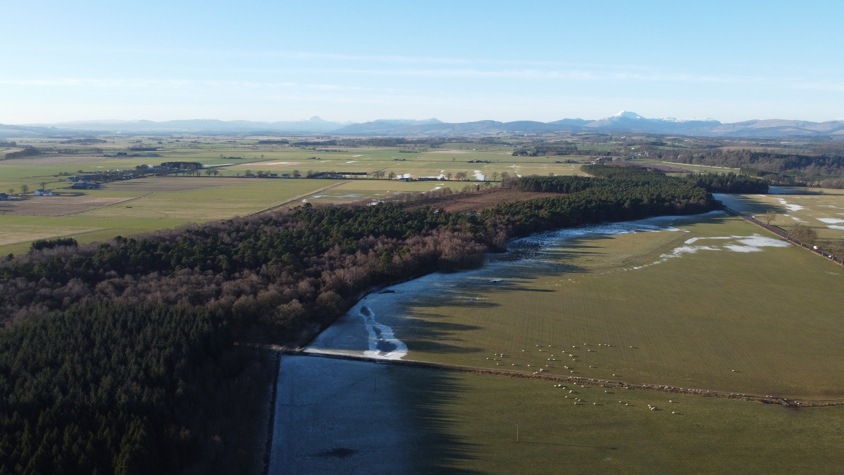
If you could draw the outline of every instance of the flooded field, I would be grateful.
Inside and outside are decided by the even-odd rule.
[[[569,377],[727,391],[779,397],[797,395],[819,402],[844,399],[837,380],[844,329],[836,316],[844,294],[844,270],[723,212],[691,217],[669,217],[546,233],[512,242],[508,253],[490,256],[483,268],[459,273],[433,274],[369,294],[307,348],[311,353],[376,358],[385,364],[337,360],[312,356],[284,357],[281,368],[273,447],[273,473],[311,472],[379,473],[449,471],[558,473],[553,464],[575,463],[586,471],[611,470],[652,472],[657,463],[666,473],[690,463],[729,471],[745,463],[774,470],[793,464],[801,453],[827,454],[810,463],[822,472],[840,459],[828,450],[841,442],[844,412],[841,407],[789,409],[748,402],[643,390],[618,390],[595,384],[571,384]],[[465,368],[478,374],[394,366],[392,361],[419,361]],[[811,441],[794,434],[818,433]]]

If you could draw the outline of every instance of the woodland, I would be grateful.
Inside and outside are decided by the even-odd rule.
[[[373,205],[302,206],[298,208],[84,245],[71,240],[35,242],[27,255],[7,256],[0,265],[0,419],[0,473],[249,473],[255,470],[256,439],[254,428],[262,398],[273,377],[274,356],[258,347],[263,344],[303,346],[369,291],[437,271],[451,272],[482,265],[486,253],[505,251],[509,239],[551,229],[653,216],[703,213],[720,207],[709,192],[727,189],[762,190],[762,181],[728,174],[689,178],[670,177],[655,171],[594,165],[583,168],[592,177],[528,177],[510,181],[509,186],[547,193],[545,197],[504,203],[476,213],[453,213],[431,207],[411,208],[395,201]]]

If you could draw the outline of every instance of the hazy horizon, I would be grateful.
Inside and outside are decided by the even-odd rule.
[[[285,5],[248,0],[237,4],[217,1],[148,2],[127,5],[95,0],[70,4],[53,0],[38,3],[13,0],[3,7],[7,21],[0,33],[0,46],[5,66],[0,73],[0,123],[12,125],[115,120],[240,120],[270,122],[307,120],[315,115],[329,122],[365,122],[380,119],[438,119],[445,122],[532,120],[546,122],[569,118],[600,119],[628,109],[649,118],[711,118],[725,123],[770,119],[821,122],[844,119],[844,68],[839,59],[837,31],[844,5],[828,1],[813,2],[811,9],[784,2],[762,1],[686,3],[599,1],[586,4],[544,1],[521,5],[496,0],[484,2],[427,1],[424,6],[378,1],[361,4],[323,0]]]

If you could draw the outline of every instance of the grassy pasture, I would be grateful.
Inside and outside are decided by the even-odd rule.
[[[753,215],[761,221],[765,223],[765,213],[769,210],[774,211],[775,215],[771,225],[787,230],[799,223],[814,229],[820,239],[833,240],[844,240],[844,190],[830,189],[795,189],[796,194],[742,195],[728,195],[721,198],[726,204],[740,212]]]
[[[88,154],[46,155],[22,159],[0,160],[0,191],[17,194],[25,184],[30,192],[23,199],[0,203],[0,254],[25,252],[31,240],[69,236],[85,242],[179,226],[191,222],[200,222],[254,213],[277,206],[295,206],[305,200],[320,203],[345,202],[385,197],[398,193],[427,191],[446,186],[458,192],[468,185],[476,185],[479,174],[491,179],[494,173],[508,172],[511,176],[537,174],[579,174],[579,164],[555,164],[552,157],[512,157],[508,147],[473,144],[453,144],[416,153],[400,153],[396,147],[364,147],[343,149],[339,152],[280,146],[256,146],[255,141],[187,137],[182,139],[109,139],[108,143],[82,147],[53,140],[24,141],[20,143],[44,147],[89,149],[96,147],[111,155],[122,150],[134,154],[128,147],[139,145],[159,147],[159,157],[110,157]],[[72,175],[158,164],[165,161],[200,161],[207,169],[219,172],[219,176],[168,176],[109,183],[101,190],[71,190],[64,173]],[[422,182],[402,182],[395,180],[276,180],[243,178],[248,172],[291,173],[295,170],[301,173],[327,171],[406,174],[416,178],[452,174],[452,181]],[[61,195],[56,197],[35,197],[31,193],[42,184]],[[456,173],[465,172],[469,181],[456,181]],[[20,221],[26,217],[44,217],[36,220]],[[492,163],[466,163],[483,159]]]
[[[67,216],[0,216],[0,255],[6,255],[12,253],[16,255],[25,253],[29,248],[32,241],[39,239],[45,239],[61,237],[72,237],[81,243],[107,240],[119,235],[126,236],[177,227],[188,223],[188,221],[172,219],[143,219],[122,217],[110,218],[86,218],[80,215]]]
[[[430,457],[443,453],[450,455],[442,463],[449,468],[491,473],[791,473],[836,471],[844,459],[839,448],[844,440],[844,407],[792,410],[753,403],[640,391],[608,390],[596,386],[556,388],[549,382],[543,382],[462,374],[449,376],[451,392],[444,396],[420,386],[419,404],[428,409],[426,421],[435,426],[440,420],[444,431],[453,442],[450,447],[436,447]],[[574,397],[582,399],[582,404],[574,405]],[[656,406],[659,410],[649,411],[648,404]],[[516,443],[516,424],[520,439]]]
[[[404,325],[395,320],[397,336],[409,346],[408,358],[474,367],[534,372],[541,368],[547,374],[573,376],[813,400],[844,400],[838,374],[844,362],[844,322],[838,316],[844,300],[844,268],[793,247],[763,247],[757,252],[733,252],[727,248],[739,244],[734,236],[750,236],[764,232],[736,218],[712,216],[684,220],[680,230],[606,236],[584,236],[540,253],[544,262],[529,261],[501,272],[494,266],[472,273],[441,276],[428,282],[426,290],[403,292],[401,300],[392,311],[410,316]],[[710,248],[681,252],[692,245]]]
[[[621,390],[568,384],[559,389],[553,382],[316,358],[284,357],[278,395],[286,404],[277,410],[274,463],[279,465],[287,454],[286,472],[337,472],[356,466],[379,467],[378,472],[393,473],[833,473],[844,461],[844,455],[839,449],[844,440],[844,407],[791,409],[748,402],[635,390]],[[343,447],[345,458],[326,456]],[[285,435],[287,424],[297,428]]]
[[[102,190],[86,190],[77,196],[31,197],[23,201],[0,203],[0,209],[6,212],[0,216],[0,254],[25,252],[32,240],[38,239],[72,236],[82,243],[108,239],[118,235],[128,235],[175,227],[193,222],[202,222],[258,212],[274,206],[302,204],[297,198],[341,182],[326,180],[283,180],[235,179],[200,177],[154,177],[142,179],[110,183]]]

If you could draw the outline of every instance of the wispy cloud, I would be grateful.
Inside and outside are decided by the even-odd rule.
[[[150,79],[114,78],[52,78],[46,79],[40,78],[16,79],[0,78],[0,85],[11,86],[40,87],[112,88],[133,88],[168,89],[201,87],[210,88],[269,89],[306,89],[326,91],[362,91],[376,89],[364,87],[338,84],[298,83],[286,81],[249,81],[227,80]]]

